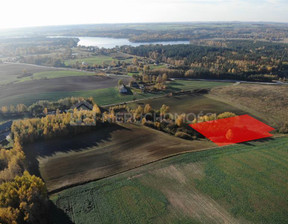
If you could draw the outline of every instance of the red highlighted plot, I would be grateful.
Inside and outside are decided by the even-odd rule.
[[[219,146],[229,145],[243,142],[265,138],[273,136],[269,132],[275,129],[271,127],[248,115],[240,115],[242,116],[237,116],[229,118],[221,119],[213,121],[203,122],[194,124],[190,124],[190,126],[203,135],[215,143]]]

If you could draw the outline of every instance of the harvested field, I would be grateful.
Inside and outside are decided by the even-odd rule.
[[[243,84],[235,86],[220,87],[211,90],[210,95],[211,97],[236,106],[253,114],[261,118],[266,121],[275,128],[280,127],[285,123],[288,123],[288,86],[265,85],[247,84]]]
[[[140,105],[145,107],[145,104],[150,104],[154,109],[158,109],[164,104],[170,106],[170,112],[179,114],[184,113],[191,113],[198,114],[203,113],[203,115],[209,113],[215,113],[219,114],[227,111],[232,112],[238,115],[247,113],[238,108],[222,102],[215,100],[209,98],[204,95],[199,95],[193,94],[195,95],[188,95],[174,96],[170,97],[166,96],[160,98],[152,99],[146,99],[136,102],[138,103],[133,103],[129,104],[133,109]]]
[[[174,137],[159,131],[145,127],[128,124],[121,126],[114,126],[73,138],[67,138],[55,140],[50,140],[46,142],[40,142],[30,145],[25,146],[25,152],[29,161],[33,162],[33,172],[37,174],[39,167],[41,175],[45,181],[49,191],[52,191],[69,186],[113,175],[175,154],[205,148],[214,147],[214,144],[206,140],[189,141]]]

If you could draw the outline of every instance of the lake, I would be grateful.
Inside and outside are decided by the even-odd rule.
[[[110,49],[115,47],[118,46],[120,47],[126,45],[132,46],[136,46],[154,44],[170,45],[181,44],[189,44],[189,41],[169,41],[149,42],[141,42],[135,43],[131,42],[127,39],[110,38],[104,37],[69,37],[72,38],[79,38],[78,46],[83,46],[87,47],[92,46],[96,46],[100,48],[105,48]],[[50,38],[69,38],[66,36],[50,36]]]

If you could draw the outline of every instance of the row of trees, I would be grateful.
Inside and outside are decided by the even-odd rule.
[[[112,119],[117,122],[122,122],[141,123],[146,126],[168,133],[177,137],[188,139],[193,139],[202,136],[188,125],[191,123],[195,123],[214,120],[236,116],[234,113],[228,112],[223,113],[218,115],[214,114],[207,115],[203,116],[198,116],[194,121],[188,121],[188,117],[185,113],[179,114],[175,114],[169,113],[170,107],[164,104],[158,109],[153,109],[149,103],[144,106],[138,106],[137,108],[133,109],[126,105],[122,105],[111,107],[110,106],[109,113]],[[116,116],[119,114],[124,116]],[[127,113],[127,115],[123,115],[123,114]]]
[[[54,111],[58,110],[63,111],[71,109],[72,106],[81,101],[85,101],[93,105],[95,103],[92,97],[88,98],[78,97],[69,97],[67,98],[61,99],[57,101],[52,101],[42,100],[37,102],[33,104],[28,107],[26,105],[22,104],[17,104],[16,106],[12,105],[8,106],[4,106],[0,107],[0,115],[8,117],[28,115],[36,117],[37,116],[43,115],[43,111],[45,110],[48,112]]]
[[[13,122],[11,129],[12,139],[18,139],[22,143],[30,143],[36,140],[41,139],[47,139],[62,136],[72,135],[80,133],[85,132],[94,128],[99,125],[103,124],[102,120],[102,116],[100,108],[95,104],[92,111],[82,110],[84,111],[79,111],[75,108],[73,112],[61,113],[57,113],[54,115],[48,115],[44,117],[40,118],[34,118],[22,120],[18,120]]]

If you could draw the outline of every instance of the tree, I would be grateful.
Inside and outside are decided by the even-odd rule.
[[[44,108],[43,112],[46,116],[48,113],[48,109],[46,108]]]
[[[144,112],[145,114],[152,113],[153,112],[153,108],[149,105],[151,104],[146,104],[144,108]]]
[[[14,113],[15,111],[15,106],[14,105],[10,105],[9,109],[10,111],[10,113]]]
[[[169,106],[165,105],[164,103],[160,109],[160,115],[162,116],[169,112]]]
[[[9,110],[7,106],[2,106],[1,108],[1,112],[4,114],[8,113]]]
[[[101,110],[97,104],[94,104],[93,107],[92,111],[96,113],[96,115],[97,115],[101,114]]]
[[[142,106],[138,106],[134,113],[134,118],[137,120],[139,120],[141,117],[144,111]]]
[[[168,77],[166,73],[165,72],[162,76],[162,81],[165,82],[168,80]]]
[[[161,83],[162,82],[162,78],[161,75],[158,75],[156,81],[157,83]]]
[[[148,65],[144,65],[143,69],[144,73],[146,73],[150,70],[150,66]]]
[[[138,66],[138,58],[134,57],[132,61],[132,63],[136,66]]]
[[[23,104],[18,104],[16,107],[16,109],[18,113],[22,113],[27,112],[27,107]]]
[[[47,223],[47,218],[45,217],[48,213],[46,211],[48,207],[47,192],[44,182],[39,178],[35,176],[30,175],[26,170],[22,176],[16,176],[14,180],[9,182],[6,182],[0,185],[0,214],[6,213],[0,216],[0,223]],[[9,221],[14,220],[11,222]]]
[[[218,115],[217,118],[218,119],[222,119],[231,117],[235,117],[237,115],[235,113],[229,112],[225,112],[223,113]]]
[[[184,126],[182,125],[184,124],[186,115],[184,114],[182,114],[178,116],[175,122],[178,127]]]
[[[118,82],[118,86],[124,85],[123,84],[123,80],[121,79],[120,78]]]

